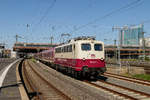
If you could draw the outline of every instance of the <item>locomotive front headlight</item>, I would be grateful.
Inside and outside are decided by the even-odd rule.
[[[84,58],[81,60],[85,61],[87,59]]]
[[[101,59],[100,57],[100,60],[104,60],[103,56]]]

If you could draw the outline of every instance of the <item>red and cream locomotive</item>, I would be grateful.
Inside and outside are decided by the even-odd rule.
[[[93,37],[79,37],[71,40],[67,43],[61,45],[46,51],[42,52],[36,55],[41,59],[42,59],[46,61],[49,61],[53,66],[54,67],[58,70],[63,70],[66,72],[76,76],[84,76],[88,77],[92,76],[96,76],[100,74],[102,74],[106,71],[104,53],[104,43],[100,41],[95,40],[95,38]]]

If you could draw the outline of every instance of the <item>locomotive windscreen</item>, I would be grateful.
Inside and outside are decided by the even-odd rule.
[[[81,46],[82,50],[88,51],[91,50],[91,45],[89,44],[82,44]]]
[[[103,49],[102,48],[102,44],[95,44],[94,47],[95,51],[102,51]]]

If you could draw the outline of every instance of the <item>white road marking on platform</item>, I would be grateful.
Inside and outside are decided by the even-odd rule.
[[[0,76],[1,76],[3,72],[6,68],[7,67],[3,68],[0,72]]]
[[[20,60],[21,59],[19,59],[15,61],[3,69],[6,69],[4,70],[3,70],[2,74],[0,76],[0,87],[2,87],[3,82],[8,71],[16,62]]]

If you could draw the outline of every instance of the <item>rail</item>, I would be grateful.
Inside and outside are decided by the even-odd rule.
[[[150,81],[148,81],[140,79],[133,78],[119,75],[117,74],[109,73],[105,73],[104,76],[109,77],[111,77],[123,80],[136,83],[148,86],[150,86]]]
[[[33,67],[29,62],[30,61],[27,61],[27,65],[26,66],[28,65],[36,76],[39,82],[42,82],[40,83],[45,84],[43,85],[40,87],[36,86],[34,81],[34,85],[32,81],[33,79],[27,79],[30,81],[28,81],[33,90],[37,92],[38,99],[43,100],[50,99],[54,99],[52,100],[57,99],[62,99],[63,97],[63,100],[71,100],[69,97],[55,87],[48,81],[46,80],[48,79],[46,79],[42,76],[41,75],[38,71],[34,70],[36,69],[34,68]],[[48,96],[47,98],[47,94],[44,94],[46,90],[40,88],[44,88],[42,86],[46,86],[49,87],[49,91],[47,87],[47,92],[50,91],[54,90],[53,91],[53,95],[55,96]],[[29,78],[29,76],[27,77]]]

